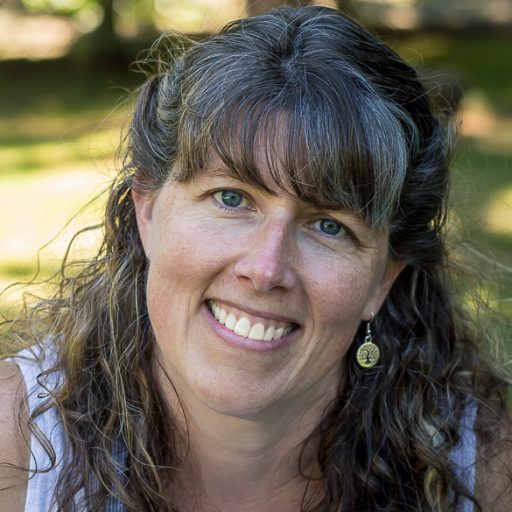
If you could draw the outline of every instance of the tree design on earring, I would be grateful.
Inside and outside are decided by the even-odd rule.
[[[367,323],[366,337],[364,341],[358,349],[356,355],[356,359],[359,365],[363,368],[370,368],[376,365],[380,358],[380,351],[377,345],[373,342],[371,330],[370,325],[371,321]],[[373,321],[373,314],[372,319]]]

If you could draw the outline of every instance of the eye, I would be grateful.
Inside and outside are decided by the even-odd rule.
[[[315,222],[314,225],[315,229],[318,229],[321,233],[330,237],[338,237],[339,235],[343,235],[347,234],[347,231],[342,224],[332,219],[321,219]]]
[[[213,196],[218,203],[229,208],[237,208],[241,206],[245,206],[247,202],[246,198],[241,192],[234,190],[221,190],[214,193]]]

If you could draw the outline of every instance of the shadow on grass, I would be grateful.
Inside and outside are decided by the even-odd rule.
[[[120,129],[116,130],[99,132],[90,136],[90,138],[63,140],[56,142],[43,142],[39,141],[20,143],[13,145],[4,144],[3,148],[0,148],[0,157],[3,165],[4,177],[22,175],[29,175],[63,167],[76,168],[81,165],[89,165],[93,167],[99,160],[113,158],[120,140]]]
[[[458,148],[457,153],[452,164],[452,178],[455,189],[455,197],[459,207],[467,214],[477,210],[483,210],[491,198],[500,192],[512,187],[512,158],[504,152],[500,154],[493,151],[486,151],[468,141],[463,141]]]
[[[131,72],[124,62],[120,68],[102,66],[100,61],[89,68],[79,61],[69,58],[45,61],[0,61],[0,93],[2,109],[2,117],[13,117],[25,114],[52,115],[60,115],[65,116],[83,114],[87,116],[91,108],[105,110],[110,108],[129,94],[143,79],[142,75]]]

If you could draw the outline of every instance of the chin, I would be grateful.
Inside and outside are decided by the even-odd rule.
[[[205,385],[196,389],[196,397],[205,406],[219,414],[244,419],[252,419],[257,417],[272,409],[275,404],[280,401],[280,397],[273,395],[260,389],[243,390],[243,388],[233,389],[232,384],[225,384],[222,388]]]

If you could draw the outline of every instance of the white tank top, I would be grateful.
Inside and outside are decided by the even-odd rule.
[[[50,467],[50,459],[38,440],[32,435],[30,465],[31,477],[28,482],[25,508],[25,512],[53,512],[56,508],[53,495],[58,478],[63,466],[69,459],[69,442],[62,426],[61,419],[55,408],[51,408],[36,418],[36,424],[43,434],[49,439],[56,456],[56,465],[48,472],[35,472],[38,470]],[[54,366],[56,362],[56,352],[50,344],[43,346],[43,351],[38,347],[24,350],[10,360],[18,365],[25,381],[28,393],[29,414],[48,397],[45,387],[55,390],[59,385],[59,375],[55,373],[36,379],[41,372]],[[460,441],[453,451],[451,458],[456,467],[460,480],[466,485],[470,492],[474,491],[476,451],[476,436],[473,426],[476,418],[477,408],[475,401],[471,401],[467,407],[459,429]],[[473,503],[469,500],[463,499],[456,512],[473,512]],[[108,511],[122,512],[123,508],[120,503],[111,500],[106,507]],[[85,508],[79,505],[84,495],[78,495],[75,501],[78,511],[87,512]]]
[[[55,453],[55,466],[47,472],[38,471],[51,466],[50,458],[35,436],[31,435],[30,476],[28,482],[25,507],[25,512],[48,512],[56,510],[53,495],[58,477],[68,453],[67,439],[64,432],[60,417],[55,407],[52,407],[36,418],[35,423],[44,436],[48,438]],[[59,375],[55,373],[40,377],[38,383],[38,376],[41,372],[54,366],[56,359],[55,351],[49,346],[45,346],[43,351],[38,347],[24,350],[11,360],[19,367],[25,381],[28,394],[28,406],[30,415],[47,397],[48,393],[45,387],[51,390],[56,389],[59,385]]]

